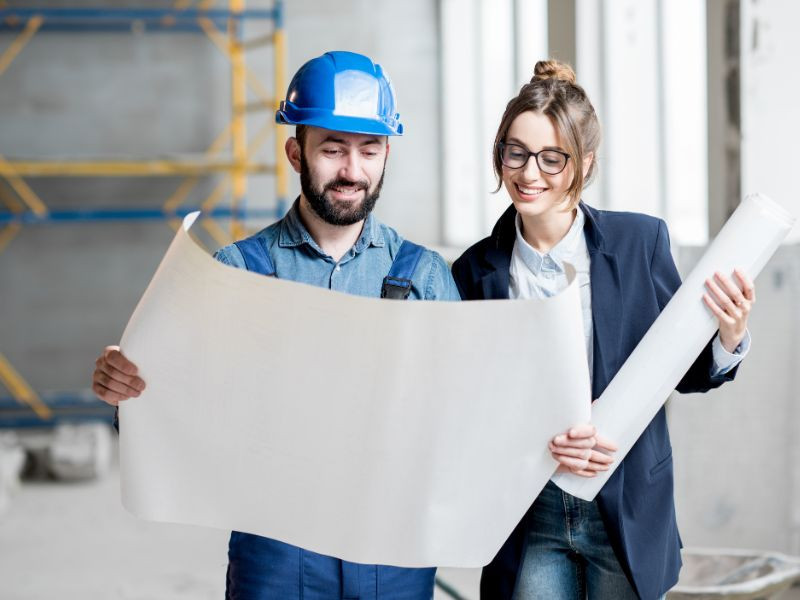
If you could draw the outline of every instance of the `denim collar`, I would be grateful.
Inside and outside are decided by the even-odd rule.
[[[563,262],[571,258],[576,250],[582,234],[585,221],[585,217],[582,210],[578,209],[574,220],[567,234],[552,248],[547,253],[543,254],[536,250],[524,239],[521,229],[521,219],[518,213],[515,219],[516,245],[523,261],[530,270],[535,274],[541,273],[545,257],[549,256],[555,264],[559,273],[564,271]]]
[[[306,244],[322,256],[327,256],[312,237],[300,219],[299,210],[299,196],[281,222],[279,241],[280,247],[295,247]],[[369,214],[364,223],[361,234],[352,248],[357,255],[369,246],[382,247],[386,244],[383,229],[373,214]]]

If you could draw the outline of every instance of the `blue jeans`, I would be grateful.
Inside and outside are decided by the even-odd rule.
[[[562,491],[549,481],[536,500],[528,516],[522,562],[517,577],[513,600],[637,600],[638,596],[622,569],[612,549],[596,502],[587,502]]]

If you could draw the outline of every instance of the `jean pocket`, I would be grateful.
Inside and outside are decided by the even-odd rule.
[[[668,467],[672,465],[672,451],[671,448],[666,457],[657,462],[650,470],[649,474],[651,478],[656,476],[663,471]]]

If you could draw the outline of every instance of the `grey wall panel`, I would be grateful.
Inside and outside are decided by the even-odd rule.
[[[795,512],[800,505],[796,461],[800,446],[797,374],[800,370],[798,347],[800,340],[800,245],[782,247],[757,280],[757,301],[751,316],[752,350],[742,364],[735,381],[707,394],[673,396],[668,411],[675,461],[677,511],[684,543],[690,546],[748,547],[800,553],[799,525]],[[681,251],[682,271],[687,272],[699,255],[699,249]]]

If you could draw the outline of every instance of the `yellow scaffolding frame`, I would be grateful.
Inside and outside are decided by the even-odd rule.
[[[217,26],[223,12],[215,8],[215,0],[174,0],[172,11],[190,11],[198,26],[227,59],[231,68],[230,80],[231,94],[230,121],[199,159],[184,160],[98,161],[55,161],[15,160],[0,156],[0,178],[17,197],[0,187],[0,200],[14,216],[30,214],[45,220],[49,213],[47,206],[25,182],[24,177],[70,176],[85,177],[134,176],[183,176],[183,180],[175,191],[163,204],[163,216],[174,230],[181,225],[177,213],[202,176],[221,174],[225,175],[200,205],[202,212],[212,211],[230,192],[231,218],[228,233],[211,217],[202,217],[201,224],[216,242],[223,245],[242,236],[246,230],[240,216],[248,186],[248,175],[270,174],[275,177],[276,200],[280,211],[287,194],[288,175],[285,161],[281,160],[285,138],[281,128],[268,121],[248,143],[247,132],[247,114],[278,108],[280,93],[286,89],[286,42],[282,24],[283,0],[273,0],[273,33],[243,41],[243,19],[247,17],[246,0],[226,0],[227,10],[222,18],[227,17],[227,27],[224,31]],[[0,382],[20,404],[29,405],[41,419],[51,418],[51,411],[0,352]],[[46,23],[51,10],[43,8],[14,19],[26,19],[21,32],[0,55],[0,77],[14,60]],[[246,51],[273,45],[274,76],[272,93],[246,65]],[[256,163],[253,158],[269,139],[270,133],[275,137],[275,164]],[[13,220],[0,229],[0,254],[21,229],[21,222]],[[175,18],[165,15],[159,23],[166,28],[175,23]],[[230,147],[230,159],[219,159],[226,147]],[[258,101],[247,103],[248,90],[256,97]],[[7,8],[0,0],[0,9]]]

